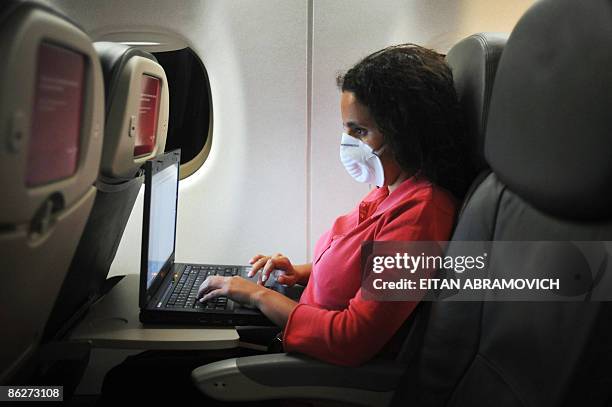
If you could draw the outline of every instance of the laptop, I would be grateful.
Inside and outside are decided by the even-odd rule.
[[[246,277],[251,267],[239,265],[196,264],[175,263],[176,221],[177,215],[180,150],[174,150],[145,162],[145,188],[139,297],[140,319],[142,323],[171,323],[219,326],[254,325],[274,325],[259,310],[244,306],[225,297],[220,297],[201,304],[197,299],[198,289],[207,276],[214,275]],[[279,286],[272,274],[266,283],[267,287]],[[250,280],[256,281],[256,276]]]

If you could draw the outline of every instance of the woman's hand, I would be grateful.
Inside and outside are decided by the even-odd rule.
[[[227,277],[223,276],[209,276],[201,285],[198,291],[198,298],[200,302],[204,302],[216,297],[222,296],[226,296],[237,302],[251,306],[256,306],[256,297],[264,290],[268,289],[251,281],[238,276]]]
[[[254,277],[261,268],[261,275],[257,283],[262,285],[266,281],[274,270],[279,270],[280,272],[277,276],[277,282],[284,285],[292,286],[298,283],[301,283],[307,280],[307,276],[304,276],[301,269],[293,266],[288,258],[279,253],[278,253],[273,256],[267,256],[260,254],[253,257],[249,262],[252,266],[252,270],[248,273],[248,277]]]
[[[235,301],[244,304],[257,308],[273,322],[282,328],[284,327],[293,309],[297,306],[297,302],[277,292],[238,276],[229,277],[221,276],[208,276],[198,290],[198,298],[200,302],[204,302],[219,296],[226,296]]]

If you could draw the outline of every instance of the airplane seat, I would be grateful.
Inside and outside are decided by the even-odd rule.
[[[485,132],[490,100],[497,68],[502,52],[508,37],[507,33],[500,33],[484,32],[471,35],[454,45],[447,53],[446,60],[452,71],[454,84],[463,116],[466,129],[467,146],[473,170],[478,174],[486,173],[490,170],[484,156],[484,148]]]
[[[135,202],[144,180],[141,168],[145,161],[163,153],[167,134],[169,109],[169,96],[167,79],[163,68],[150,53],[123,44],[108,42],[95,42],[94,47],[101,63],[105,86],[106,104],[106,121],[100,171],[95,185],[97,192],[94,205],[45,331],[45,340],[60,340],[88,310],[89,306],[112,288],[121,279],[107,277]]]
[[[498,64],[508,37],[507,33],[482,32],[470,35],[457,43],[446,53],[446,61],[452,70],[454,86],[456,91],[465,126],[466,144],[469,162],[465,164],[472,167],[472,172],[475,176],[464,198],[463,203],[465,205],[475,188],[490,172],[490,168],[484,157],[484,148],[485,132],[490,100]],[[419,346],[426,325],[431,302],[422,302],[416,308],[406,323],[411,325],[405,342],[402,347],[399,358],[404,361],[408,361],[413,353]]]
[[[584,279],[584,287],[555,302],[520,301],[432,302],[427,328],[415,362],[415,366],[403,380],[404,385],[395,394],[394,405],[409,402],[426,406],[485,406],[493,403],[509,406],[608,405],[611,399],[612,329],[612,304],[608,303],[610,287],[606,241],[612,240],[612,166],[609,159],[612,127],[608,111],[612,103],[612,57],[606,50],[611,44],[612,5],[607,2],[576,3],[569,0],[543,0],[535,4],[523,15],[510,35],[500,60],[493,89],[486,129],[485,156],[492,172],[478,184],[466,203],[446,255],[459,254],[460,241],[525,242],[522,252],[516,252],[511,245],[494,245],[489,258],[488,278],[500,278],[517,275],[517,270],[529,270],[532,278],[553,277],[575,242],[587,242],[590,261],[602,263],[572,269],[574,279]]]
[[[486,176],[490,171],[484,157],[484,139],[488,109],[498,63],[508,36],[503,33],[476,33],[462,40],[450,49],[446,56],[446,60],[452,70],[454,83],[466,127],[466,133],[469,152],[468,157],[471,163],[465,163],[477,171],[478,176],[474,182],[476,184]],[[407,337],[397,358],[397,364],[390,371],[395,372],[411,360],[422,339],[427,322],[431,303],[424,302],[419,304],[406,323],[408,330]],[[392,373],[384,372],[382,367],[377,367],[375,372],[381,379],[376,381],[382,390],[389,391],[393,390]],[[208,373],[206,366],[197,371],[198,380],[205,382],[201,387],[211,396],[220,394],[209,387],[208,379],[203,379]],[[330,372],[354,378],[360,375],[360,369],[336,368]],[[282,355],[274,361],[283,364],[290,368],[294,368],[293,363],[303,363],[300,358],[284,360]],[[242,374],[250,368],[243,364],[239,368]],[[373,362],[369,367],[378,366],[377,362]],[[387,384],[382,384],[385,380],[390,380]],[[381,366],[389,367],[384,362]],[[367,397],[363,400],[373,401]],[[319,367],[330,365],[320,364]],[[466,199],[471,194],[469,190]],[[350,384],[350,378],[345,382]],[[347,399],[342,401],[356,401]],[[310,361],[307,363],[319,363]]]
[[[0,286],[0,321],[3,331],[0,349],[0,384],[27,383],[40,354],[41,335],[70,264],[94,201],[96,193],[94,185],[100,163],[103,139],[104,113],[103,79],[99,61],[91,41],[84,31],[54,9],[30,1],[5,1],[0,12],[0,55],[4,56],[0,69],[0,127],[3,141],[0,150],[0,187],[4,193],[0,204],[0,254],[3,280]]]
[[[534,278],[556,273],[555,262],[564,259],[563,244],[549,246],[553,249],[538,253],[538,242],[555,241],[600,245],[597,255],[603,258],[595,277],[570,299],[545,302],[511,301],[433,302],[422,342],[408,367],[376,360],[354,369],[333,366],[299,356],[280,354],[231,359],[200,367],[191,374],[196,384],[204,393],[222,400],[245,400],[304,397],[317,393],[323,398],[372,405],[453,406],[509,406],[609,405],[611,394],[612,337],[609,260],[605,242],[612,239],[612,166],[609,156],[612,128],[608,110],[612,104],[612,55],[607,51],[612,45],[612,5],[604,0],[586,3],[569,0],[542,0],[533,4],[517,23],[506,44],[499,63],[491,97],[485,137],[485,158],[492,172],[475,187],[464,208],[446,254],[455,255],[460,241],[535,242],[521,253],[498,246],[489,257],[488,277],[512,276],[515,270],[537,270]],[[582,279],[584,270],[578,268],[575,275]],[[494,299],[494,292],[487,292],[487,299]]]

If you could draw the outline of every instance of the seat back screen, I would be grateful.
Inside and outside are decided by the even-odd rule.
[[[148,154],[152,152],[155,146],[157,129],[158,115],[159,105],[160,101],[161,85],[160,79],[147,75],[143,75],[142,78],[140,104],[136,137],[134,151],[134,156],[138,156]]]
[[[42,42],[38,47],[35,92],[25,180],[27,186],[31,187],[52,182],[73,175],[77,169],[79,154],[85,73],[86,57],[82,54],[50,43]]]

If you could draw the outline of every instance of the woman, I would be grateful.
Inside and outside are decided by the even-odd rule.
[[[374,357],[392,338],[415,307],[415,302],[380,302],[363,300],[360,288],[360,246],[363,241],[410,240],[432,241],[449,239],[455,216],[457,202],[453,196],[462,197],[465,187],[465,168],[461,121],[451,71],[439,53],[411,44],[405,44],[386,48],[366,57],[337,80],[341,91],[341,111],[345,132],[341,136],[340,159],[348,172],[356,181],[374,184],[378,187],[370,191],[353,211],[336,219],[331,229],[321,236],[315,247],[312,264],[293,265],[287,257],[279,254],[272,256],[257,255],[250,260],[252,267],[251,276],[261,271],[259,284],[237,277],[210,276],[200,287],[201,302],[223,295],[239,302],[253,304],[284,331],[282,339],[285,351],[300,352],[331,363],[347,365],[358,365]],[[278,282],[287,285],[302,284],[306,287],[299,303],[261,285],[273,270],[280,270]]]
[[[222,295],[257,307],[283,331],[282,339],[284,351],[303,353],[328,362],[345,365],[360,365],[376,355],[392,354],[401,337],[394,337],[416,306],[415,302],[364,301],[360,288],[360,250],[362,241],[410,240],[439,241],[448,240],[454,221],[457,203],[453,195],[460,198],[464,193],[466,169],[462,145],[462,127],[451,72],[441,55],[411,43],[386,48],[366,57],[337,80],[341,93],[342,120],[345,130],[341,137],[340,160],[354,180],[376,185],[351,212],[336,219],[330,230],[322,235],[316,244],[312,264],[293,265],[282,253],[271,256],[257,255],[250,260],[252,267],[251,276],[259,274],[258,283],[238,277],[211,276],[200,286],[199,297],[202,302]],[[137,391],[137,398],[150,397],[152,401],[183,399],[204,397],[191,385],[189,375],[194,367],[220,359],[255,354],[254,350],[239,348],[228,351],[207,351],[195,355],[191,352],[173,353],[151,351],[129,358],[106,375],[100,404],[109,404],[126,397],[125,385],[133,391],[140,386],[148,390]],[[307,285],[298,303],[262,285],[273,270],[279,270],[278,283],[289,285]],[[173,375],[159,377],[160,366]],[[173,390],[154,392],[154,387]]]

